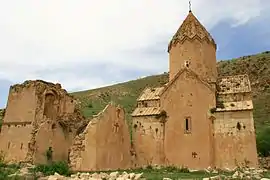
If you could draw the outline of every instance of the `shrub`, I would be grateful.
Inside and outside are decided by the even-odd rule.
[[[8,175],[13,174],[20,168],[20,166],[16,164],[9,164],[5,163],[5,155],[2,150],[0,153],[0,180],[9,179]],[[13,176],[13,178],[14,180],[19,177]]]
[[[211,108],[210,111],[211,115],[212,114],[216,112],[216,108]]]
[[[50,162],[51,162],[53,157],[52,156],[53,154],[52,147],[49,147],[46,152],[47,161]]]
[[[33,172],[41,172],[45,175],[47,176],[52,175],[56,172],[61,175],[67,176],[71,175],[71,172],[67,163],[65,162],[59,161],[61,162],[52,162],[52,164],[40,164],[36,166],[36,167],[31,170]]]
[[[268,126],[269,127],[264,127],[264,128],[260,130],[262,131],[257,132],[257,138],[256,136],[257,146],[257,150],[259,155],[263,157],[265,157],[270,156],[270,127]]]

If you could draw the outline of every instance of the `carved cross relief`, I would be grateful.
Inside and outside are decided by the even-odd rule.
[[[119,127],[120,127],[118,122],[115,122],[114,125],[113,129],[115,129],[112,131],[117,133],[119,131]]]

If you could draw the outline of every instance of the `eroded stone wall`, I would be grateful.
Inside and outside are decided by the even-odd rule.
[[[165,159],[164,154],[164,123],[163,123],[155,116],[140,116],[136,117],[133,117],[133,127],[132,125],[133,131],[132,129],[133,137],[133,146],[135,153],[135,161],[133,162],[135,167],[136,167],[159,164],[157,165],[163,164]]]
[[[92,120],[89,123],[83,132],[76,137],[70,151],[70,165],[73,170],[82,171],[98,170],[115,169],[125,169],[130,167],[131,158],[130,157],[130,137],[127,124],[126,124],[124,111],[122,108],[116,107],[112,102]]]
[[[234,168],[237,166],[243,166],[247,165],[251,167],[257,167],[258,163],[256,145],[255,133],[253,117],[251,109],[246,111],[217,112],[215,114],[216,119],[214,121],[214,144],[215,150],[214,155],[215,153],[215,166],[219,168]]]
[[[71,130],[67,132],[63,132],[63,128],[60,127],[61,118],[68,115],[75,113],[75,100],[63,89],[62,89],[60,84],[55,84],[39,80],[34,81],[25,81],[24,83],[11,86],[10,89],[5,116],[3,120],[3,126],[0,135],[0,148],[6,155],[6,160],[18,162],[24,161],[38,163],[44,163],[46,158],[46,152],[49,147],[55,147],[54,156],[55,160],[67,160],[68,156],[68,145],[70,145],[76,130]],[[77,121],[76,117],[72,118],[69,122]],[[63,146],[59,146],[59,144],[63,144]]]
[[[4,155],[6,161],[13,162],[24,161],[26,157],[28,150],[28,144],[31,138],[31,132],[33,127],[32,127],[31,123],[3,123],[2,126],[0,136],[0,150],[3,151]]]

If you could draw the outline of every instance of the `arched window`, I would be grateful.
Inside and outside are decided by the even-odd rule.
[[[55,116],[56,118],[56,108],[54,104],[56,99],[56,95],[52,93],[47,93],[45,96],[44,112],[44,114],[47,118],[54,119]]]

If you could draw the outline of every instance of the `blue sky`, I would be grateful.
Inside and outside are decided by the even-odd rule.
[[[74,91],[94,88],[139,78],[145,76],[161,73],[168,71],[168,61],[167,46],[170,39],[188,13],[188,1],[170,0],[139,0],[135,1],[129,0],[116,0],[112,2],[105,0],[80,0],[76,1],[68,0],[49,0],[45,1],[23,0],[25,1],[16,0],[11,2],[7,1],[0,2],[0,108],[5,106],[10,85],[16,83],[20,83],[28,79],[41,79],[53,82],[59,82],[69,91]],[[270,50],[270,28],[269,24],[270,20],[270,0],[192,0],[192,11],[212,35],[218,45],[217,59],[228,59],[258,53],[263,51]]]

